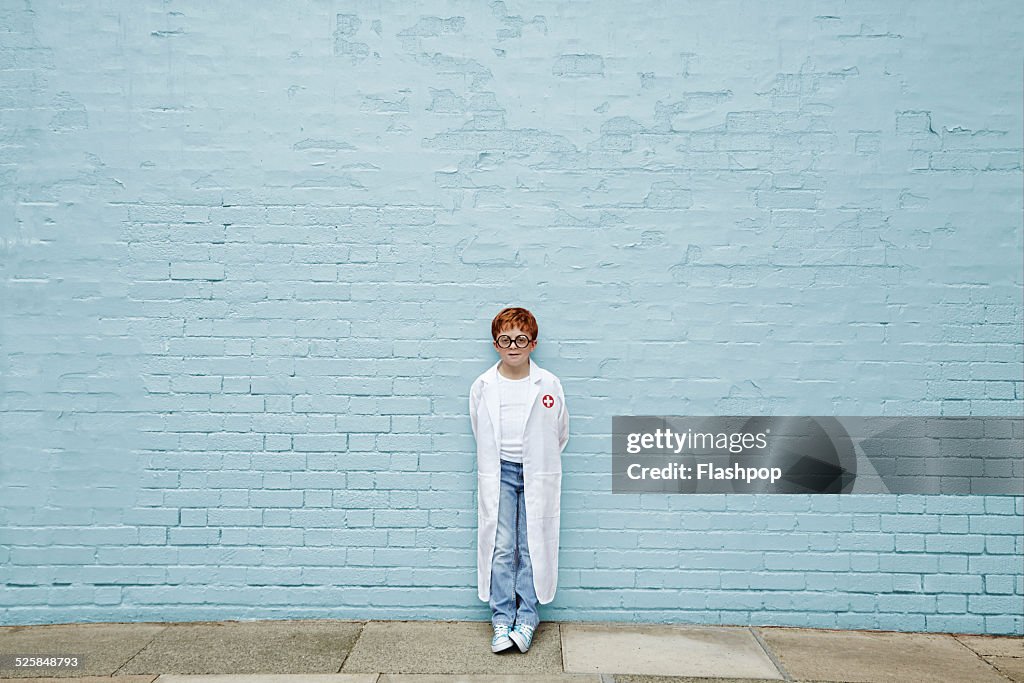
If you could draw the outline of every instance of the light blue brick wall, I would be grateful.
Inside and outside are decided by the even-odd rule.
[[[490,363],[489,320],[505,304],[527,305],[541,321],[537,361],[562,377],[572,417],[572,439],[565,453],[560,586],[544,619],[654,621],[1000,633],[1024,633],[1024,499],[996,497],[612,496],[609,428],[612,414],[1020,415],[1024,404],[1022,321],[1021,71],[1024,5],[1006,0],[975,9],[959,2],[304,3],[33,3],[0,1],[0,344],[0,618],[4,623],[290,617],[488,619],[475,591],[474,452],[466,409],[469,383]]]

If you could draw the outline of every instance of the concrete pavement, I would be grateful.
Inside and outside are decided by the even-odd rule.
[[[580,622],[541,622],[529,653],[513,650],[495,655],[489,649],[491,630],[488,622],[420,621],[283,620],[279,621],[160,623],[99,623],[0,627],[0,655],[79,655],[83,663],[78,669],[14,669],[11,661],[0,661],[0,681],[96,682],[139,683],[430,683],[445,681],[484,683],[512,681],[602,683],[806,681],[853,683],[961,681],[968,683],[1024,682],[1024,638],[941,634],[802,629],[781,627],[736,627]]]

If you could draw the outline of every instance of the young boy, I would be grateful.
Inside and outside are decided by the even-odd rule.
[[[501,359],[476,379],[470,389],[470,416],[477,445],[478,489],[478,597],[490,603],[494,633],[490,648],[496,653],[511,648],[514,643],[524,654],[529,648],[539,620],[537,605],[552,602],[556,588],[560,516],[561,454],[568,440],[568,414],[559,378],[530,361],[530,354],[537,347],[538,325],[533,315],[524,308],[505,308],[491,321],[493,345]]]

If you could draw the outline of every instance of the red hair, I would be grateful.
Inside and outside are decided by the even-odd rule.
[[[514,307],[503,309],[493,320],[491,326],[492,334],[492,338],[496,339],[502,331],[508,328],[512,328],[517,327],[527,334],[533,341],[537,339],[538,331],[538,327],[536,319],[530,311],[524,308]]]

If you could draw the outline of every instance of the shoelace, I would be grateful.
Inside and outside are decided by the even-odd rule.
[[[508,634],[509,630],[508,625],[501,624],[494,627],[495,636],[500,636]]]
[[[528,625],[523,624],[518,626],[521,630],[525,632],[527,636],[532,637],[533,631],[534,633],[534,628]]]

